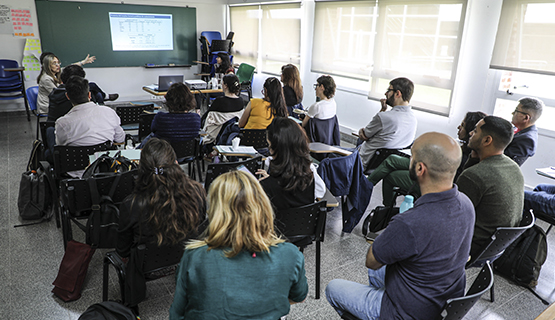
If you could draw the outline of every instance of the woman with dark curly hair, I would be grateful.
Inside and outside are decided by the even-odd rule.
[[[167,140],[172,142],[186,141],[198,137],[201,125],[200,116],[195,112],[196,104],[194,96],[186,85],[182,83],[174,83],[169,88],[165,96],[166,101],[165,106],[169,112],[159,112],[154,118],[151,124],[151,129],[152,133],[146,137],[138,148],[141,149],[151,137],[155,137]]]
[[[288,112],[286,106],[280,81],[274,77],[270,77],[265,80],[262,92],[265,98],[261,99],[257,98],[252,98],[239,121],[239,127],[247,129],[266,129],[275,117],[287,117]]]
[[[267,127],[267,138],[269,142],[270,158],[268,174],[265,170],[259,170],[258,174],[262,174],[260,182],[272,202],[275,209],[280,210],[298,207],[309,204],[314,202],[316,198],[323,198],[326,191],[325,184],[316,171],[315,167],[310,159],[308,138],[304,130],[292,119],[278,117]]]
[[[197,228],[204,219],[206,194],[201,184],[189,178],[177,163],[175,153],[169,142],[156,138],[151,138],[145,145],[141,152],[138,175],[133,193],[124,200],[120,207],[120,218],[118,232],[117,253],[123,257],[128,257],[132,247],[151,240],[160,245],[174,245],[197,235]]]
[[[205,220],[206,202],[206,194],[201,184],[189,178],[176,161],[176,155],[171,145],[167,141],[152,137],[145,145],[141,152],[139,168],[134,190],[120,205],[120,213],[116,251],[126,262],[126,271],[125,302],[131,306],[136,306],[145,296],[145,276],[141,271],[142,258],[137,247],[144,244],[154,244],[158,246],[169,247],[183,246],[185,240],[196,237],[201,231],[200,225]]]

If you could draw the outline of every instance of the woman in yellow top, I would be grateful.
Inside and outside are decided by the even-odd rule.
[[[266,129],[268,126],[276,116],[283,117],[287,117],[287,109],[280,81],[276,77],[271,77],[265,80],[262,92],[264,96],[264,99],[252,98],[239,121],[239,127],[247,129]]]

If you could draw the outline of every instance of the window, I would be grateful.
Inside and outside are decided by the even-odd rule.
[[[282,65],[289,63],[300,65],[300,24],[301,12],[300,3],[296,3],[267,4],[252,6],[234,6],[230,7],[231,28],[235,33],[234,55],[237,62],[244,62],[258,67],[259,70],[267,73],[280,74]]]
[[[552,123],[555,119],[555,92],[552,87],[555,82],[555,35],[555,1],[537,0],[532,1],[524,0],[504,0],[490,68],[500,70],[495,75],[500,88],[494,93],[495,104],[494,114],[510,120],[512,112],[516,106],[519,99],[526,96],[533,96],[542,100],[546,105],[541,117],[536,123],[540,133],[555,137],[555,128]]]
[[[340,2],[317,2],[315,8],[314,37],[312,55],[312,71],[364,80],[368,80],[373,63],[373,56],[372,52],[376,33],[375,28],[377,17],[376,1],[342,1]]]
[[[381,0],[376,3],[368,1],[317,2],[314,33],[314,42],[312,71],[354,77],[364,80],[369,80],[369,98],[374,99],[382,98],[390,80],[397,77],[408,77],[415,83],[415,93],[410,103],[417,109],[422,109],[444,115],[448,115],[459,52],[466,5],[466,1],[415,1]],[[321,52],[327,48],[327,57]]]
[[[553,123],[555,119],[555,92],[552,85],[555,81],[554,76],[536,74],[510,71],[499,71],[498,77],[495,81],[499,83],[499,87],[494,97],[495,101],[494,114],[510,121],[512,120],[512,113],[517,105],[519,99],[528,96],[537,97],[543,101],[545,105],[542,115],[537,121],[536,125],[541,133],[551,136],[555,134]]]
[[[231,29],[234,33],[234,44],[232,49],[232,53],[234,57],[234,63],[245,63],[256,66],[258,57],[258,39],[259,21],[261,13],[259,6],[238,6],[230,8],[230,15]]]
[[[532,2],[526,1],[504,0],[491,64],[491,68],[498,69],[541,73],[555,75],[555,41],[555,1],[536,0]]]

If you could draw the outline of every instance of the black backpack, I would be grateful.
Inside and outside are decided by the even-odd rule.
[[[112,301],[106,301],[92,305],[77,319],[82,320],[135,320],[139,319],[130,308],[126,307],[119,303]]]
[[[536,286],[539,275],[547,256],[547,245],[546,234],[544,230],[538,226],[535,225],[527,230],[506,249],[501,257],[494,261],[493,265],[495,271],[522,286],[531,288]]]
[[[118,206],[114,204],[112,198],[119,183],[122,174],[116,174],[108,195],[99,195],[95,178],[87,179],[91,195],[92,211],[87,221],[85,232],[86,232],[86,243],[95,248],[115,248],[117,240],[117,232],[119,221],[119,211]]]
[[[109,155],[110,151],[108,151],[96,159],[93,163],[88,166],[82,176],[83,180],[94,176],[100,173],[120,173],[129,171],[137,168],[136,163],[125,157],[121,155],[121,151],[119,151],[112,157]]]

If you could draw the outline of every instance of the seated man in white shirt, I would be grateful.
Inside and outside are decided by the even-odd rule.
[[[120,119],[114,110],[106,106],[97,105],[90,101],[89,85],[88,80],[78,76],[71,76],[66,83],[66,95],[74,107],[65,115],[57,119],[55,126],[56,145],[73,146],[90,146],[99,144],[109,141],[120,143],[124,142],[125,138],[125,134],[120,125]],[[80,177],[80,174],[76,172],[71,176]]]
[[[415,137],[417,124],[417,120],[411,109],[409,103],[414,91],[414,85],[412,81],[406,78],[396,78],[391,81],[388,89],[385,94],[386,98],[380,100],[382,107],[380,111],[376,114],[367,126],[359,130],[359,137],[363,142],[360,149],[360,154],[365,171],[369,163],[377,150],[382,148],[393,149],[399,149],[407,147],[411,145]],[[388,105],[392,107],[388,112],[387,110]]]

